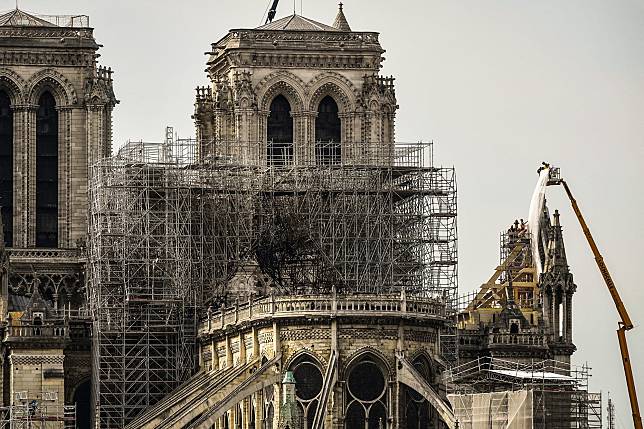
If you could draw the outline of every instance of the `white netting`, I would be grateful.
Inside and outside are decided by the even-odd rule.
[[[546,188],[550,172],[550,168],[545,168],[540,171],[539,178],[531,199],[528,220],[528,229],[531,235],[531,244],[533,259],[535,265],[537,277],[541,274],[543,269],[538,245],[539,236],[540,220],[544,205]]]
[[[459,429],[533,429],[533,390],[522,390],[520,391],[511,391],[487,393],[448,395],[448,398],[452,405],[455,416],[459,424]]]

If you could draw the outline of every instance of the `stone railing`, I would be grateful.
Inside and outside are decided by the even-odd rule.
[[[7,251],[11,259],[17,260],[38,259],[54,259],[77,260],[82,256],[80,249],[68,249],[46,248],[8,248]]]
[[[323,295],[307,295],[309,296],[283,297],[269,296],[210,314],[200,325],[199,332],[206,333],[223,329],[227,326],[243,322],[269,318],[273,319],[299,317],[334,317],[343,316],[376,318],[390,316],[407,318],[441,320],[446,318],[445,305],[440,299],[424,298],[407,298],[399,296],[357,295],[342,296]]]
[[[533,346],[546,346],[546,337],[543,335],[531,333],[520,333],[516,334],[500,333],[493,333],[488,335],[488,345],[510,345]]]
[[[45,324],[43,325],[24,324],[20,325],[11,325],[7,326],[7,338],[22,338],[45,337],[51,337],[68,338],[68,330],[66,326]]]

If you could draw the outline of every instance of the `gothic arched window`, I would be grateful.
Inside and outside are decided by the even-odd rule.
[[[385,374],[375,360],[369,357],[364,357],[350,370],[347,380],[347,407],[345,413],[345,429],[359,428],[372,429],[384,429],[388,428],[387,409],[387,382]]]
[[[291,106],[287,99],[282,95],[278,95],[272,102],[270,106],[270,113],[267,126],[267,157],[269,166],[281,166],[290,165],[293,160],[293,119],[291,115]]]
[[[334,99],[330,96],[326,96],[319,103],[315,129],[316,153],[316,163],[319,165],[336,165],[341,163],[341,124],[338,106]]]
[[[56,108],[56,102],[51,92],[44,92],[39,99],[36,126],[36,247],[58,247],[58,114]]]
[[[305,426],[304,429],[308,429],[312,428],[315,415],[319,403],[323,385],[323,377],[322,373],[313,359],[307,355],[303,355],[295,361],[290,367],[296,381],[296,397],[301,409]]]
[[[13,118],[11,102],[9,95],[5,91],[0,91],[0,212],[2,216],[5,246],[10,247],[13,245],[13,142]]]
[[[428,428],[432,422],[433,414],[433,410],[427,400],[421,395],[413,389],[409,387],[405,387],[406,392],[405,397],[405,428],[409,429]],[[430,385],[433,384],[433,375],[431,365],[425,357],[420,356],[413,361],[413,366],[418,372]]]

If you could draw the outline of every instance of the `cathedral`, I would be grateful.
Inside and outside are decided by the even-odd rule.
[[[490,377],[504,367],[548,360],[562,364],[552,373],[569,378],[572,352],[572,296],[576,289],[567,265],[559,217],[543,207],[537,239],[518,221],[503,235],[501,262],[492,277],[461,307],[457,295],[456,183],[454,170],[433,165],[433,144],[395,142],[397,102],[394,77],[380,76],[384,51],[377,32],[352,30],[341,3],[332,26],[295,14],[255,28],[234,29],[212,44],[206,61],[208,85],[197,87],[194,109],[195,139],[176,141],[170,131],[163,144],[129,143],[112,153],[112,111],[117,105],[111,69],[98,65],[99,49],[87,16],[38,16],[16,9],[0,16],[0,262],[2,353],[0,427],[50,428],[383,429],[457,428],[464,417],[461,405],[470,394],[516,389],[527,382]]]

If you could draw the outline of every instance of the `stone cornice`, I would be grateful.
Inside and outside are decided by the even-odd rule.
[[[58,39],[62,37],[66,37],[84,40],[91,40],[95,44],[93,37],[93,29],[89,28],[55,27],[26,27],[4,27],[0,28],[0,37],[7,38],[54,38]]]
[[[38,51],[31,48],[26,47],[22,49],[0,49],[0,65],[23,65],[46,66],[73,66],[92,67],[95,60],[95,55],[93,51],[68,51],[56,52],[51,49]]]
[[[12,354],[9,358],[11,365],[38,365],[42,364],[53,365],[63,365],[64,361],[64,355],[21,355]]]
[[[255,52],[251,53],[239,52],[231,52],[208,63],[212,71],[222,60],[226,60],[229,66],[251,68],[256,67],[279,68],[298,68],[309,69],[314,68],[320,70],[352,69],[378,72],[381,61],[380,54],[375,54],[366,55],[359,53],[349,54],[337,52],[305,53],[299,52],[295,53],[274,51],[276,52]]]

